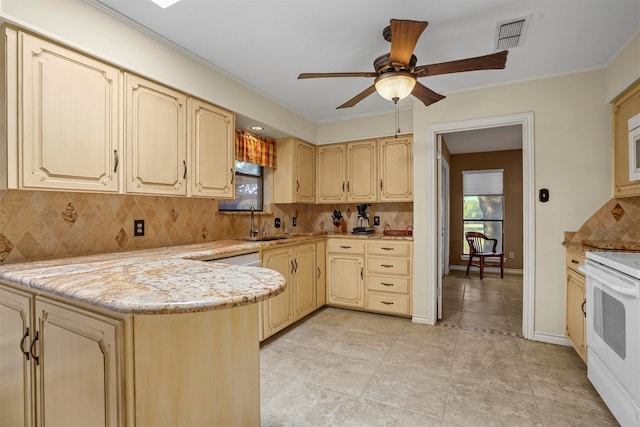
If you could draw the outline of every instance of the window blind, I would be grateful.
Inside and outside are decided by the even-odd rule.
[[[494,169],[492,170],[485,170],[463,171],[463,196],[484,195],[503,195],[503,169]]]

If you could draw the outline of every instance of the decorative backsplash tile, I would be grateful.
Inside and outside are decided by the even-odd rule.
[[[640,197],[628,197],[630,198],[612,199],[607,202],[590,217],[584,223],[576,233],[568,236],[568,242],[576,243],[580,243],[584,240],[622,242],[640,242]]]
[[[249,235],[249,213],[223,214],[217,212],[217,201],[208,199],[151,196],[117,195],[17,190],[0,191],[0,263],[10,263],[34,260],[65,257],[95,253],[114,252],[195,243],[240,237]],[[329,205],[284,204],[271,206],[271,213],[256,214],[257,227],[264,227],[268,234],[315,230],[334,232],[331,215],[334,209],[353,213],[347,220],[347,231],[358,225],[353,204]],[[413,203],[387,203],[373,205],[368,209],[372,223],[374,214],[381,217],[380,233],[386,224],[395,229],[404,229],[413,224]],[[145,219],[145,236],[133,237],[133,219]],[[274,220],[277,216],[281,219],[282,225],[278,230],[274,226]],[[293,217],[297,218],[297,227],[292,226]]]

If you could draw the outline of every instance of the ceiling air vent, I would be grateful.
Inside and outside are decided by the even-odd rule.
[[[495,46],[497,50],[502,50],[522,46],[527,27],[528,27],[528,18],[517,18],[519,19],[510,20],[497,23],[496,28]]]

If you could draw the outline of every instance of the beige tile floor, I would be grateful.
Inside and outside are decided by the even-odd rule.
[[[508,292],[502,294],[507,308],[496,315],[502,324],[484,323],[482,328],[475,328],[470,317],[465,319],[464,300],[468,289],[470,300],[491,305],[501,281],[485,279],[484,283],[465,283],[457,298],[462,300],[458,316],[450,307],[451,320],[457,318],[458,326],[433,326],[414,324],[408,319],[333,308],[324,308],[263,343],[260,354],[261,370],[261,417],[263,426],[606,426],[617,424],[587,379],[584,365],[571,348],[525,340],[516,336],[494,331],[498,325],[511,332],[518,326],[509,316]],[[503,283],[505,289],[515,287],[507,278]]]

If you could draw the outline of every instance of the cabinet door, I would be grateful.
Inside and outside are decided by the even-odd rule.
[[[296,202],[303,202],[314,203],[316,198],[315,195],[315,148],[313,145],[305,143],[301,141],[297,141],[295,153],[295,158],[297,175],[296,182]]]
[[[584,311],[585,307],[585,278],[580,274],[572,270],[567,269],[566,284],[566,336],[583,360],[586,361],[586,344],[585,335],[586,319]]]
[[[27,294],[0,286],[0,422],[0,426],[28,426],[33,425],[32,386],[33,381],[30,357],[28,353],[30,343],[34,333],[32,324],[31,297]]]
[[[235,141],[235,121],[233,113],[196,99],[189,99],[189,130],[188,145],[191,149],[190,176],[190,196],[214,197],[218,199],[233,199],[235,195],[234,175]]]
[[[292,282],[292,274],[294,267],[290,249],[278,249],[263,252],[262,267],[272,269],[282,274],[287,280],[287,286],[284,292],[263,302],[263,318],[264,338],[267,338],[280,330],[293,323],[294,319],[294,286]]]
[[[295,310],[296,320],[308,315],[316,309],[316,273],[315,244],[311,243],[298,246],[294,249],[295,265],[294,269],[295,283]]]
[[[185,182],[187,174],[186,129],[186,95],[134,75],[126,74],[126,138],[125,142],[127,153],[126,163],[127,177],[126,191],[132,193],[187,195]]]
[[[35,310],[39,336],[38,355],[36,366],[36,387],[38,424],[60,426],[113,426],[124,425],[121,375],[121,338],[118,332],[121,322],[71,307],[36,296]]]
[[[19,146],[22,161],[21,188],[35,188],[112,192],[119,191],[118,158],[120,154],[120,83],[121,75],[118,69],[21,32],[19,38],[21,53],[19,75],[22,80],[22,89],[19,101],[22,130]]]
[[[329,254],[327,258],[327,273],[328,303],[343,306],[359,308],[364,308],[364,256],[356,256],[337,254]]]
[[[379,157],[380,171],[379,182],[380,202],[393,201],[413,201],[413,196],[412,191],[413,181],[412,140],[411,136],[410,137],[396,138],[381,139],[379,142]]]
[[[629,89],[614,102],[612,107],[613,147],[613,197],[619,197],[640,196],[640,181],[630,181],[629,168],[629,159],[630,155],[629,148],[629,137],[628,120],[638,114],[640,114],[640,82]]]
[[[335,145],[321,146],[317,147],[318,153],[317,157],[318,159],[317,166],[318,172],[317,176],[318,200],[319,203],[337,203],[346,201],[346,144],[333,144]]]
[[[357,202],[377,202],[377,144],[375,140],[370,141],[360,141],[347,144],[347,172],[348,176],[347,183],[347,197],[348,201]]]
[[[326,304],[326,240],[322,240],[317,242],[316,243],[316,308],[320,308]]]

